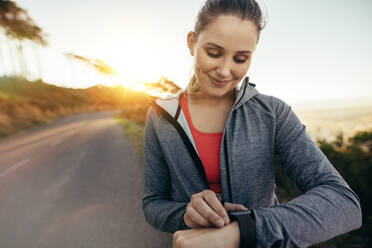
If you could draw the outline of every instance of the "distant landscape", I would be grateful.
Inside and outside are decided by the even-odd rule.
[[[156,98],[141,91],[136,91],[120,86],[115,87],[97,86],[86,89],[77,89],[65,88],[47,84],[39,80],[32,82],[16,77],[2,77],[0,81],[0,138],[16,133],[24,129],[48,122],[56,118],[76,113],[109,109],[122,109],[121,116],[144,127],[148,104]],[[314,141],[321,139],[332,141],[341,132],[345,141],[359,131],[367,131],[372,130],[372,99],[365,99],[361,101],[335,101],[331,104],[326,102],[318,102],[302,104],[290,104],[301,121],[306,127],[308,133]],[[173,94],[181,88],[165,78],[161,78],[158,82],[143,84],[147,92],[158,92],[158,95],[166,94]]]
[[[329,107],[324,107],[322,108],[316,107],[312,109],[310,105],[307,109],[292,107],[302,122],[306,127],[308,133],[313,140],[322,139],[329,141],[333,140],[338,135],[342,132],[344,139],[351,137],[358,131],[372,130],[372,104],[365,104],[357,105],[347,107],[345,106],[335,107],[337,106]]]
[[[34,81],[28,81],[19,77],[0,77],[0,139],[16,134],[30,128],[36,127],[47,123],[62,117],[74,114],[89,112],[115,109],[120,110],[126,115],[131,114],[130,117],[135,121],[144,122],[147,109],[154,97],[141,92],[136,92],[120,86],[114,87],[108,87],[100,85],[95,86],[85,89],[77,89],[60,87],[46,83],[40,80]],[[123,111],[125,109],[129,111]]]

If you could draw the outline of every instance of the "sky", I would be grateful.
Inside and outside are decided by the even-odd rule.
[[[26,9],[34,20],[48,35],[49,46],[45,48],[29,49],[28,61],[36,72],[35,52],[40,59],[43,80],[68,87],[87,87],[102,80],[88,68],[66,60],[62,53],[72,53],[90,58],[101,59],[118,71],[120,75],[110,81],[126,84],[143,81],[156,82],[160,77],[164,76],[184,88],[189,80],[193,61],[186,44],[186,34],[193,29],[197,13],[204,1],[200,0],[185,0],[181,1],[159,0],[155,1],[141,0],[132,1],[124,0],[83,0],[79,1],[71,0],[58,1],[36,0],[15,0],[19,6]],[[251,66],[247,74],[259,92],[278,97],[289,102],[332,101],[336,99],[372,98],[372,30],[372,0],[315,0],[311,1],[299,0],[259,0],[267,22],[253,57]]]

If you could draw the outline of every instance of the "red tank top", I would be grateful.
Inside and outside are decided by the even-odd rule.
[[[196,129],[192,123],[188,108],[187,101],[187,96],[183,94],[180,97],[180,106],[184,113],[191,131],[200,159],[203,165],[210,189],[217,193],[221,193],[219,158],[220,154],[220,147],[222,135],[222,132],[214,133],[210,133],[202,132]]]

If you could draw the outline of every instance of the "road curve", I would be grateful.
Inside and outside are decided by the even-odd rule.
[[[169,234],[157,231],[144,221],[141,202],[143,187],[143,168],[141,160],[130,143],[124,131],[113,118],[115,111],[107,111],[76,115],[65,118],[47,125],[1,141],[0,146],[0,247],[13,248],[73,247],[106,248],[169,247],[171,242]]]

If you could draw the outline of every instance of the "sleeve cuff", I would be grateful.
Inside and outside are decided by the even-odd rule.
[[[239,226],[240,232],[240,244],[239,248],[249,248],[256,247],[256,229],[254,217],[253,212],[247,213],[247,212],[239,214],[239,212],[232,212],[228,215],[232,221],[237,220]]]
[[[190,228],[185,224],[184,219],[184,215],[186,211],[186,208],[183,214],[182,213],[182,218],[181,223],[179,229],[179,230],[183,230],[192,229]]]

